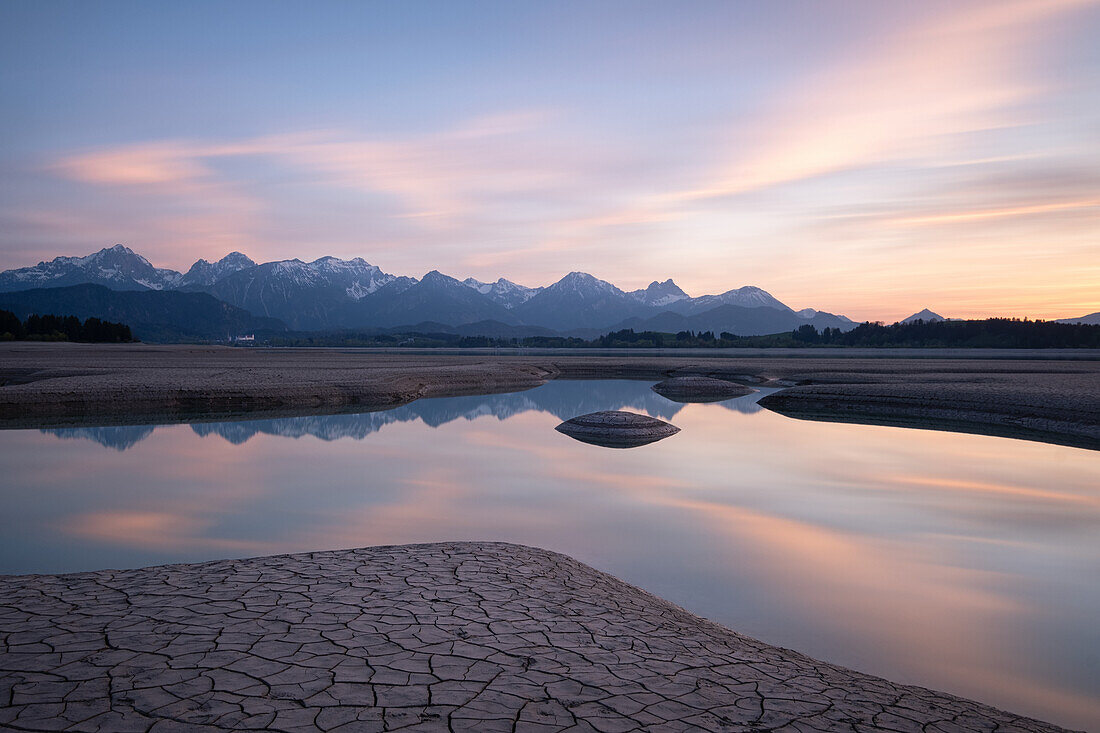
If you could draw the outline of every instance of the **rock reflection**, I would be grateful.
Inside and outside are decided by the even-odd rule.
[[[679,428],[656,418],[627,411],[611,410],[586,414],[564,421],[554,429],[580,442],[603,447],[621,449],[644,446],[671,436],[679,432]]]

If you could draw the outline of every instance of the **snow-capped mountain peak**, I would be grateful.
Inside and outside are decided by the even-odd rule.
[[[453,287],[456,285],[463,285],[458,280],[442,273],[438,270],[431,270],[423,276],[420,281],[421,284],[436,287]]]
[[[634,291],[628,294],[637,300],[651,306],[662,307],[690,298],[671,278],[663,282],[653,281],[647,288]]]
[[[545,290],[560,293],[573,293],[583,299],[597,298],[612,294],[623,294],[621,290],[610,283],[587,273],[575,271],[568,274]]]
[[[473,278],[467,278],[463,284],[503,306],[510,309],[525,302],[543,289],[541,288],[531,288],[520,285],[501,277],[496,282],[490,283],[481,282]]]
[[[463,284],[475,290],[484,295],[488,295],[492,290],[494,283],[488,283],[480,281],[472,277],[462,280]]]
[[[211,263],[204,259],[197,260],[188,271],[180,280],[179,286],[209,286],[236,272],[256,266],[255,262],[242,253],[235,251],[228,254],[216,262]]]
[[[333,256],[325,256],[308,263],[308,267],[319,272],[330,272],[334,273],[351,271],[356,272],[375,272],[380,271],[378,267],[367,263],[363,258],[358,257],[348,260],[343,260]]]
[[[730,302],[748,307],[777,307],[783,310],[790,310],[790,308],[776,299],[771,294],[756,286],[745,286],[740,288],[728,291],[721,296],[728,298]]]
[[[718,295],[706,295],[690,299],[690,305],[691,311],[696,313],[722,305],[733,305],[746,308],[767,307],[786,312],[793,312],[793,310],[766,291],[756,286],[745,286],[740,288],[732,289]]]
[[[394,276],[383,272],[378,266],[370,264],[360,257],[345,260],[332,256],[325,256],[307,263],[297,258],[267,263],[257,266],[258,270],[289,287],[304,289],[314,288],[335,289],[351,300],[358,301],[394,280]]]
[[[117,290],[157,290],[175,286],[180,280],[181,274],[173,270],[156,268],[147,260],[124,245],[118,244],[83,257],[60,256],[48,262],[44,261],[34,266],[0,272],[0,291],[12,291],[43,287],[59,287],[87,283],[101,284]]]

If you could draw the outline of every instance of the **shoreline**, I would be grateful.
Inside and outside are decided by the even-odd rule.
[[[1100,360],[977,358],[970,354],[943,359],[880,355],[873,358],[793,357],[603,356],[565,355],[434,354],[327,349],[241,349],[213,346],[96,345],[12,342],[0,346],[0,429],[252,419],[384,410],[423,398],[511,392],[534,388],[552,379],[644,379],[658,381],[673,376],[701,375],[752,385],[786,388],[761,400],[761,405],[791,417],[964,431],[1042,441],[1100,450]]]
[[[1064,729],[965,699],[860,673],[745,637],[566,556],[536,548],[504,543],[438,543],[330,551],[124,570],[51,575],[0,576],[1,605],[0,686],[10,697],[0,712],[0,724],[29,730],[66,720],[80,730],[146,729],[163,725],[214,731],[235,728],[380,730],[415,724],[418,730],[597,730],[672,729],[740,730],[757,728],[899,730],[898,724],[931,730],[1059,731]]]

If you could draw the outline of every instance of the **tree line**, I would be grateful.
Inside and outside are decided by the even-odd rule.
[[[40,315],[32,314],[22,321],[12,311],[0,310],[0,340],[66,341],[100,343],[126,343],[135,341],[128,325],[107,321],[92,317],[82,321],[75,316]]]
[[[566,336],[497,337],[415,332],[391,333],[346,332],[272,336],[266,344],[280,346],[336,346],[434,348],[556,348],[579,349],[604,348],[781,348],[828,347],[989,348],[1100,348],[1100,325],[1068,324],[1022,319],[992,318],[987,320],[915,322],[886,325],[880,322],[865,322],[848,331],[828,327],[821,331],[808,323],[788,332],[758,336],[739,336],[727,331],[683,331],[672,333],[623,329],[590,339]]]
[[[924,321],[886,325],[866,322],[846,332],[828,328],[819,334],[812,326],[804,325],[791,333],[792,339],[806,345],[850,346],[854,347],[969,348],[1100,348],[1100,325],[1076,324],[1024,319],[991,318],[982,320]]]

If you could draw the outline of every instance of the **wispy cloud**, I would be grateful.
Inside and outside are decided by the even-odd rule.
[[[529,146],[524,137],[543,125],[546,116],[533,112],[518,112],[475,119],[449,130],[406,138],[363,137],[336,130],[320,130],[301,133],[264,136],[229,142],[173,141],[145,143],[65,156],[51,165],[49,169],[80,182],[128,187],[151,194],[187,194],[202,185],[225,177],[216,170],[220,161],[243,158],[272,158],[318,176],[312,181],[396,196],[405,209],[401,215],[413,217],[462,215],[471,211],[473,198],[488,195],[505,195],[564,183],[562,162],[555,162],[548,151]]]
[[[200,161],[211,153],[210,149],[191,145],[185,142],[155,142],[127,146],[65,157],[53,164],[52,169],[74,180],[90,183],[140,187],[178,184],[191,182],[209,177],[211,173]]]
[[[1062,19],[1070,11],[1096,4],[1096,0],[1019,0],[1011,2],[966,6],[950,5],[911,26],[907,22],[851,51],[820,72],[799,78],[793,86],[778,90],[764,108],[743,119],[731,120],[725,146],[731,151],[698,185],[664,192],[605,220],[647,221],[695,203],[724,198],[858,168],[900,162],[919,166],[953,151],[957,137],[971,132],[1026,124],[1033,120],[1020,104],[1048,90],[1049,80],[1028,77],[1027,52],[1046,37],[1049,21]]]

